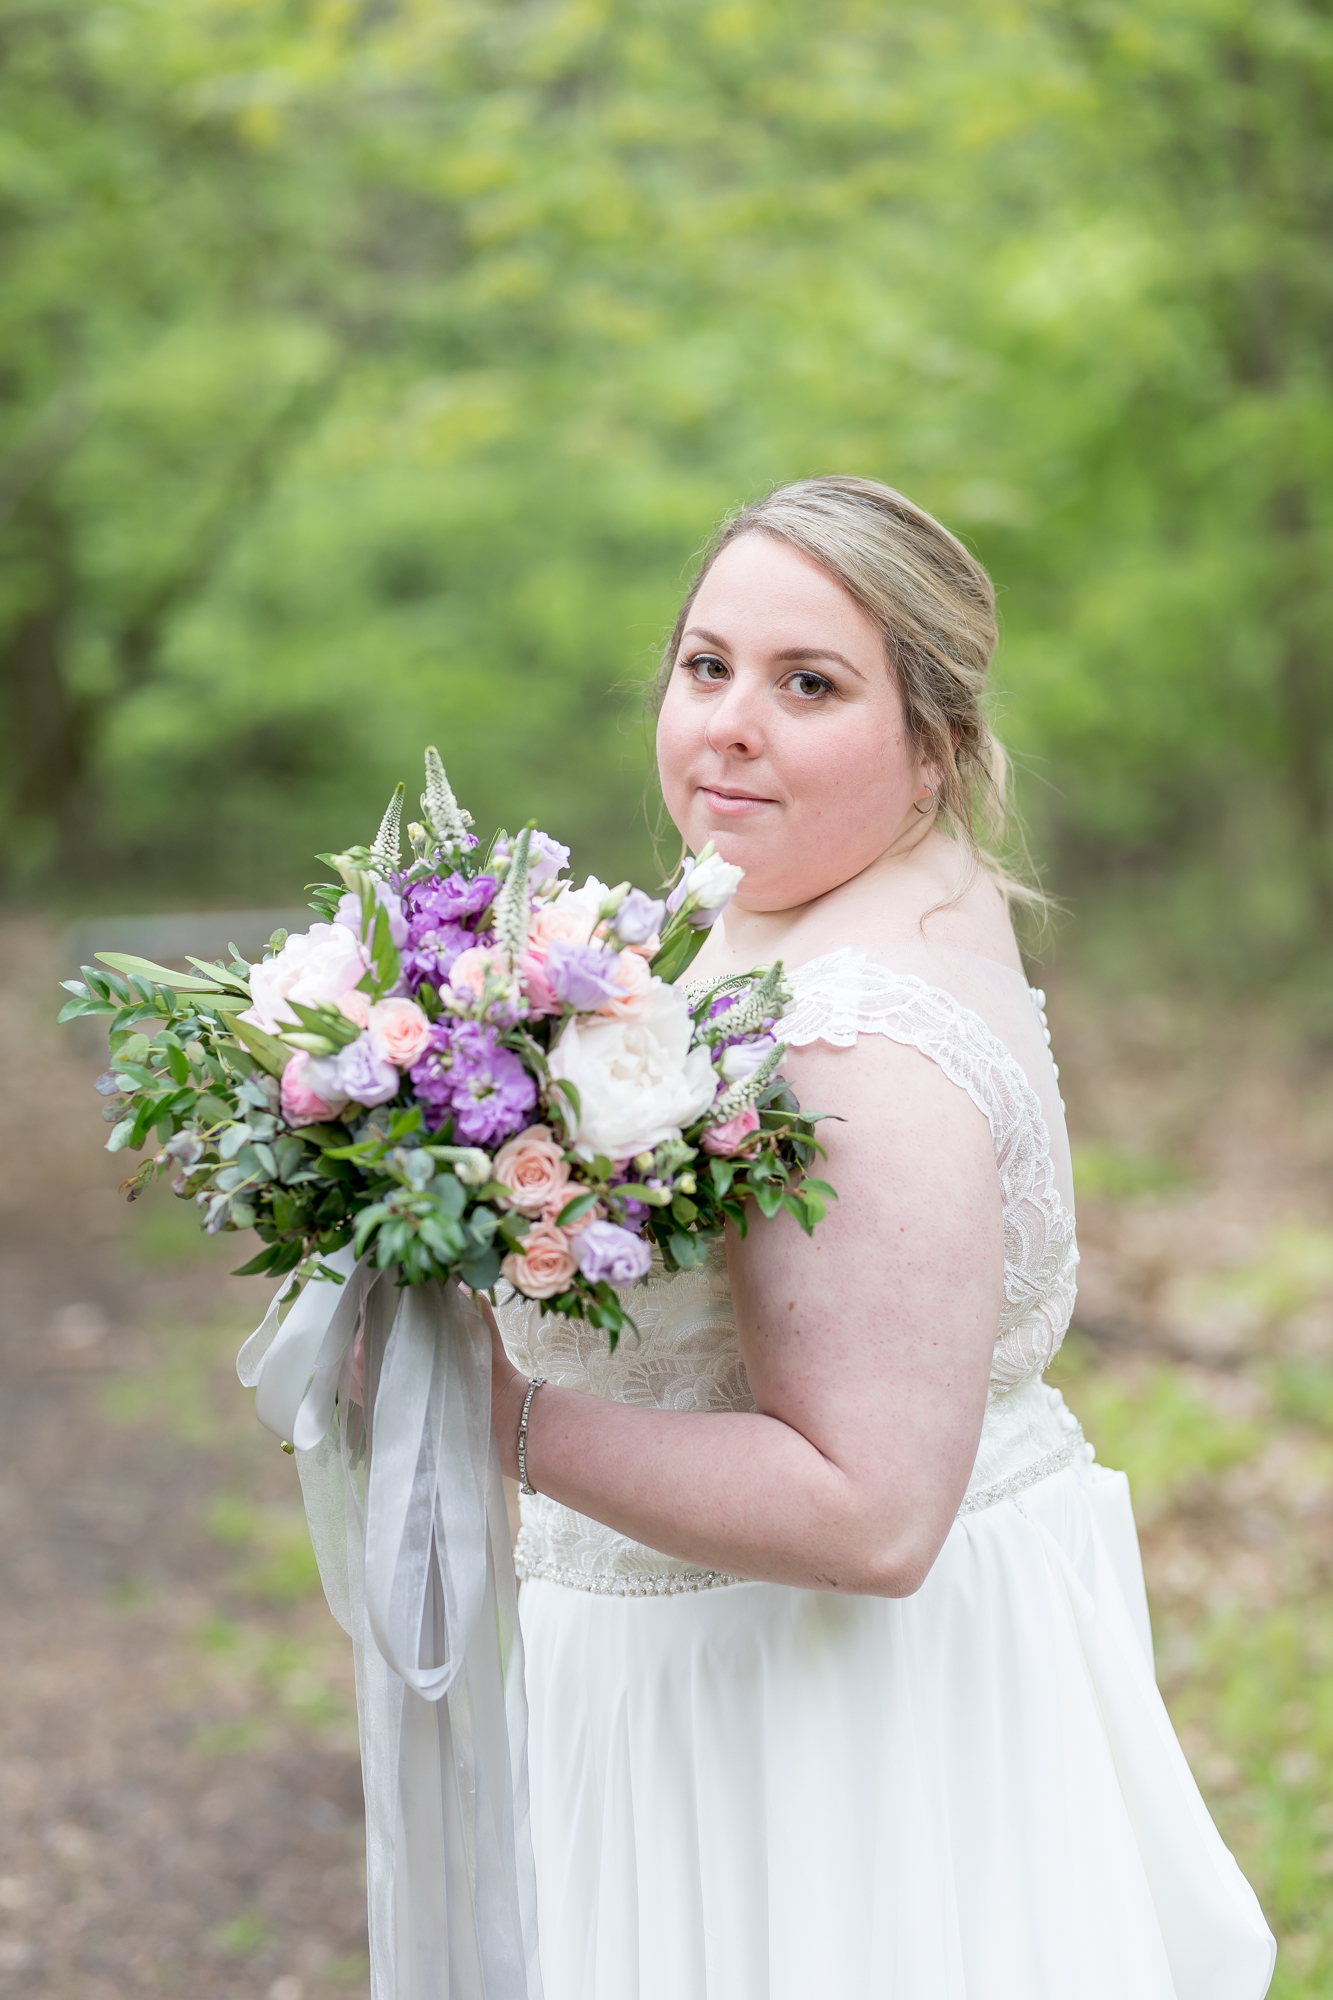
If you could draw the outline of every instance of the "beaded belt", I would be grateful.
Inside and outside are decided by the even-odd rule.
[[[522,1533],[514,1555],[517,1574],[525,1581],[541,1580],[593,1594],[626,1597],[663,1597],[734,1585],[746,1579],[708,1570],[586,1571],[531,1552],[523,1545],[527,1538]],[[980,1512],[1011,1498],[1070,1466],[1081,1456],[1093,1456],[1080,1427],[1075,1425],[1062,1445],[997,1482],[966,1494],[958,1510],[959,1516]]]

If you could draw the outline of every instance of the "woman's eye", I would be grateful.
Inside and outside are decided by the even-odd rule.
[[[706,655],[697,655],[685,662],[686,669],[698,681],[705,683],[717,683],[726,677],[729,671],[725,662],[716,656]]]
[[[832,684],[823,676],[813,672],[803,670],[792,676],[788,684],[804,699],[813,699],[824,695],[832,691]]]

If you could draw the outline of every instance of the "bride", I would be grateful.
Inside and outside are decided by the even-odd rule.
[[[1136,1537],[1124,1475],[1098,1466],[1058,1393],[1041,1381],[1070,1321],[1076,1259],[1069,1150],[1041,1002],[1025,980],[1003,893],[973,842],[973,819],[999,806],[1004,766],[979,704],[996,632],[990,579],[958,540],[896,492],[859,478],[818,478],[781,488],[724,526],[680,615],[665,664],[657,750],[667,808],[691,850],[711,839],[745,877],[695,967],[702,980],[782,958],[793,985],[783,1070],[804,1106],[834,1115],[820,1128],[839,1201],[810,1240],[785,1217],[731,1238],[707,1265],[626,1295],[642,1334],[608,1355],[604,1335],[502,1297],[493,1386],[496,1432],[511,1475],[525,1400],[527,1494],[518,1545],[545,2000],[1259,2000],[1275,1950],[1256,1900],[1208,1818],[1156,1690]]]

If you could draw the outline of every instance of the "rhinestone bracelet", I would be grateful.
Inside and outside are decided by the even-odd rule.
[[[545,1378],[534,1377],[529,1380],[521,1415],[517,1439],[517,1453],[520,1493],[535,1497],[536,1489],[529,1483],[526,1465],[527,1437],[531,1405],[536,1391],[543,1385]]]

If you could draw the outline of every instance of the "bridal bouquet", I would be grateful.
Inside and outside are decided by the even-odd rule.
[[[744,1232],[749,1198],[766,1218],[785,1208],[809,1233],[834,1191],[808,1173],[819,1152],[813,1126],[777,1073],[785,1050],[775,1031],[789,996],[780,964],[691,993],[674,987],[742,874],[709,848],[687,862],[665,901],[630,886],[567,879],[568,849],[533,828],[495,838],[485,858],[431,748],[419,822],[407,826],[411,859],[401,853],[401,784],[370,847],[322,857],[340,879],[312,887],[317,921],[303,934],[274,933],[261,962],[204,963],[187,976],[130,955],[98,952],[59,1017],[110,1013],[111,1066],[96,1086],[108,1099],[109,1151],[157,1146],[123,1185],[132,1200],[158,1175],[198,1206],[207,1231],[254,1229],[263,1246],[241,1272],[337,1279],[322,1260],[347,1245],[410,1285],[456,1276],[478,1291],[503,1278],[546,1310],[588,1319],[615,1340],[630,1318],[617,1291],[647,1276],[655,1245],[668,1271],[700,1263],[729,1218]]]

